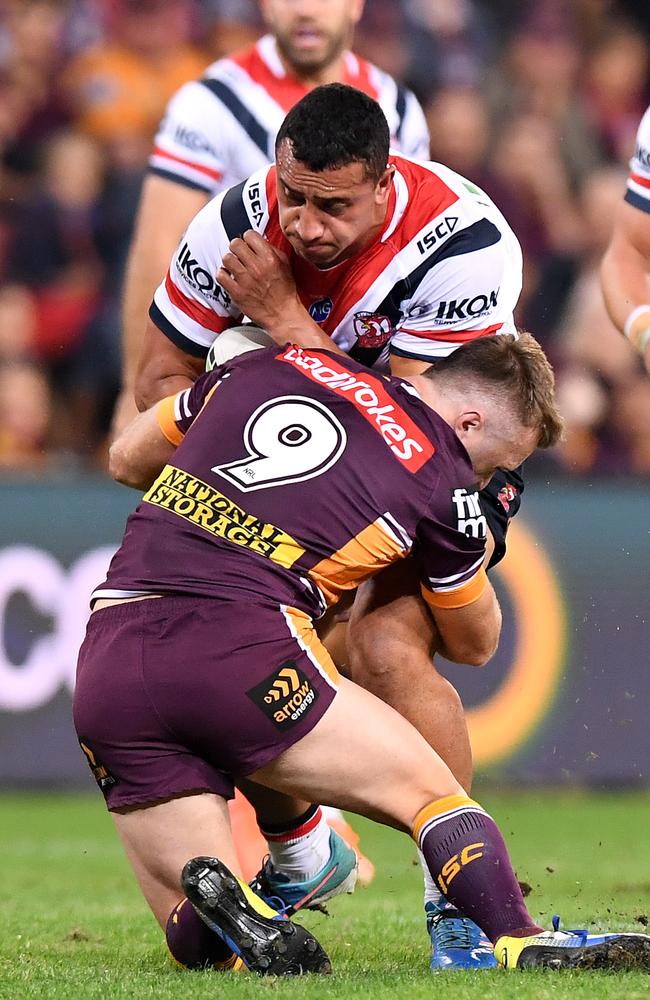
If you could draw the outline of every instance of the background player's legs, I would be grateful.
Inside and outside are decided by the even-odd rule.
[[[413,725],[446,763],[460,784],[469,792],[472,778],[472,755],[462,702],[451,683],[439,674],[431,660],[436,650],[437,629],[421,596],[415,567],[411,560],[405,560],[386,570],[359,588],[350,618],[347,641],[349,674],[355,682],[391,706]]]

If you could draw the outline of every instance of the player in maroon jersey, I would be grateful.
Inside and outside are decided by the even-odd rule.
[[[474,185],[440,164],[419,163],[389,153],[389,130],[381,109],[370,98],[349,87],[333,85],[312,90],[288,115],[279,133],[277,167],[266,168],[212,201],[190,224],[165,279],[154,295],[137,384],[142,406],[190,384],[202,369],[206,353],[222,331],[240,322],[243,312],[279,340],[343,350],[369,365],[389,359],[394,370],[414,374],[469,340],[496,332],[516,333],[512,313],[521,287],[521,254],[517,240],[497,207]],[[435,628],[420,598],[417,581],[406,564],[393,567],[362,587],[353,608],[349,664],[357,681],[404,714],[442,756],[464,787],[470,786],[472,761],[463,708],[455,689],[431,664],[431,651],[438,648]],[[508,520],[518,509],[523,485],[517,471],[499,471],[480,497],[496,562],[503,554]],[[428,880],[426,890],[434,965],[453,966],[456,956],[442,955],[435,940],[442,918],[446,943],[456,926],[459,947],[474,967],[494,964],[490,954],[478,955],[473,928],[445,907],[438,888]],[[467,530],[485,531],[485,520],[466,518]]]
[[[453,660],[483,664],[493,653],[500,633],[501,613],[484,567],[485,539],[464,531],[465,516],[481,517],[477,489],[498,467],[517,467],[535,448],[554,444],[563,426],[553,400],[553,375],[540,347],[528,336],[476,340],[411,381],[375,376],[344,355],[289,346],[237,358],[136,418],[110,451],[115,478],[148,489],[130,520],[105,582],[93,592],[94,608],[79,659],[73,714],[78,736],[114,818],[136,876],[178,962],[188,967],[245,965],[265,973],[329,972],[329,960],[312,935],[274,910],[228,870],[235,856],[225,807],[237,779],[287,795],[302,811],[302,840],[317,840],[311,819],[311,797],[366,814],[412,834],[425,858],[431,877],[488,935],[502,966],[649,966],[650,939],[642,935],[587,936],[585,932],[543,932],[528,912],[497,826],[410,723],[368,692],[341,676],[314,631],[313,621],[346,592],[385,567],[413,555],[424,601],[436,623],[445,653]]]

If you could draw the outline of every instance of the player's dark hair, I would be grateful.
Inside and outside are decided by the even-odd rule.
[[[390,131],[384,114],[378,103],[357,89],[347,85],[335,83],[314,88],[292,108],[282,123],[276,139],[276,151],[285,140],[290,141],[294,158],[315,172],[342,167],[357,162],[364,164],[366,177],[378,181],[386,169],[390,142]]]
[[[517,339],[507,335],[495,335],[477,339],[462,346],[427,370],[424,375],[435,382],[442,378],[446,384],[449,379],[455,380],[460,390],[468,386],[488,388],[495,396],[513,405],[523,427],[540,426],[539,448],[552,447],[561,439],[564,423],[555,403],[554,392],[554,373],[543,349],[531,334],[521,330]]]

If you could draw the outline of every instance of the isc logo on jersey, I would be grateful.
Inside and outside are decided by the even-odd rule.
[[[359,378],[348,370],[339,366],[329,356],[325,361],[315,354],[311,354],[300,348],[290,347],[275,359],[290,363],[313,381],[323,385],[337,394],[348,399],[382,437],[395,457],[412,472],[418,471],[435,452],[431,442],[403,410],[395,404],[378,379],[370,375]]]

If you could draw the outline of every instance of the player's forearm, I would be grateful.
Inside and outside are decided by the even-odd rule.
[[[134,391],[139,358],[148,318],[148,312],[155,289],[164,274],[174,248],[167,255],[165,247],[161,250],[154,238],[146,250],[140,239],[136,239],[132,244],[126,270],[122,310],[122,383],[124,388]]]
[[[345,354],[322,329],[314,321],[298,300],[294,305],[277,316],[267,315],[265,329],[278,345],[290,343],[306,348],[317,348]]]
[[[650,303],[650,289],[647,276],[650,271],[650,263],[633,245],[618,239],[613,241],[603,259],[601,267],[601,281],[605,305],[612,321],[619,330],[623,332],[627,318],[633,310],[646,303]]]
[[[163,468],[174,449],[164,436],[157,421],[156,406],[138,415],[124,430],[112,444],[109,451],[109,472],[113,479],[127,486],[143,490],[149,487]]]
[[[491,659],[496,650],[500,636],[502,620],[501,612],[493,587],[489,583],[480,598],[468,607],[452,610],[431,609],[440,637],[440,653],[453,662],[477,666],[483,666]]]
[[[148,312],[154,292],[166,273],[181,235],[191,220],[207,201],[207,194],[150,174],[144,183],[126,270],[122,315],[123,385],[133,389],[144,335],[148,320]]]
[[[170,341],[149,318],[143,341],[134,386],[135,401],[139,410],[145,410],[161,399],[174,394],[192,385],[204,368],[204,359],[186,353]]]

